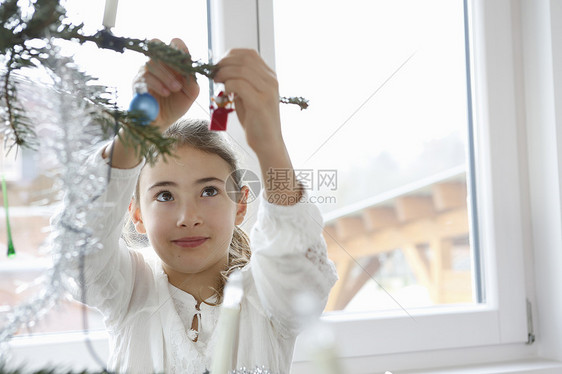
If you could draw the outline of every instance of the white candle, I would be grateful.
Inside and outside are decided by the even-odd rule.
[[[238,334],[240,310],[240,303],[243,295],[242,280],[242,275],[239,271],[235,271],[230,275],[224,290],[224,298],[217,326],[218,334],[214,351],[211,369],[211,374],[226,374],[230,371],[235,369],[235,349],[238,338]]]
[[[106,0],[103,21],[103,26],[108,29],[114,27],[115,25],[116,16],[118,3],[118,0]]]
[[[217,328],[218,328],[218,337],[214,351],[211,369],[211,374],[226,374],[232,370],[234,370],[234,359],[233,355],[235,343],[234,340],[237,334],[237,324],[239,320],[239,309],[231,308],[221,308],[220,316]]]
[[[318,319],[321,313],[323,306],[315,293],[303,292],[296,296],[293,303],[295,310],[295,316],[303,326],[304,330],[299,338],[302,346],[309,357],[313,364],[313,374],[342,374],[343,372],[338,359],[336,339],[332,331]]]

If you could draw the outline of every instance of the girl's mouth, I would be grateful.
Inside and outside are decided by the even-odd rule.
[[[199,246],[208,240],[208,238],[206,237],[184,237],[186,238],[182,238],[175,240],[171,241],[175,244],[181,247],[191,248]]]

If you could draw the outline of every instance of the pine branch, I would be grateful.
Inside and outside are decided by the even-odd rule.
[[[27,40],[39,38],[49,37],[49,33],[54,30],[54,28],[60,25],[66,14],[66,10],[59,4],[59,0],[37,0],[34,4],[34,11],[30,20],[26,22],[26,26],[21,33]]]
[[[93,35],[84,35],[83,24],[75,25],[66,23],[66,10],[60,5],[59,0],[40,0],[30,1],[33,11],[30,16],[23,16],[17,0],[5,0],[0,8],[0,55],[9,56],[6,66],[7,71],[3,79],[3,93],[1,102],[5,109],[5,122],[9,124],[8,137],[13,140],[13,145],[33,147],[36,143],[36,136],[23,108],[18,101],[16,82],[12,79],[13,72],[24,67],[38,67],[49,64],[46,60],[63,57],[53,55],[45,48],[33,47],[38,44],[28,42],[40,40],[47,42],[53,39],[63,39],[80,43],[93,42],[100,48],[122,52],[129,50],[141,53],[150,58],[164,62],[185,76],[200,74],[212,79],[217,65],[192,60],[190,54],[160,42],[115,36],[107,30],[102,30]],[[117,114],[119,126],[124,129],[123,141],[139,143],[139,151],[150,163],[155,161],[154,151],[168,156],[171,143],[161,136],[157,129],[150,126],[136,126],[133,121],[134,115],[125,111]],[[107,96],[107,88],[100,86],[90,86],[90,90],[83,92],[82,98],[99,108],[92,111],[92,118],[109,134],[114,126],[113,110]],[[302,109],[308,108],[308,101],[300,97],[288,98],[282,97],[279,102],[298,105]],[[94,79],[76,70],[76,77],[85,84]],[[73,65],[72,60],[65,60],[65,64],[69,67]]]
[[[166,159],[167,156],[172,156],[172,145],[175,143],[175,139],[163,137],[160,131],[157,127],[150,125],[145,126],[137,124],[141,117],[129,112],[121,118],[120,125],[126,131],[119,132],[118,136],[125,145],[131,145],[136,146],[138,156],[144,157],[147,163],[153,165],[159,158]]]
[[[187,76],[197,73],[212,79],[216,65],[198,62],[194,62],[190,54],[175,48],[159,41],[152,41],[116,36],[106,30],[102,30],[93,35],[84,35],[80,31],[83,27],[79,26],[66,25],[63,29],[54,33],[53,36],[66,40],[75,40],[82,44],[86,42],[94,42],[99,48],[106,49],[110,49],[122,53],[126,49],[140,53],[150,58],[164,62],[171,66],[177,71]]]
[[[309,105],[308,100],[302,97],[281,97],[279,102],[286,104],[294,104],[299,106],[301,110],[307,109]]]
[[[10,54],[10,58],[7,64],[7,69],[2,80],[3,88],[1,98],[5,105],[4,117],[4,122],[10,127],[5,141],[9,151],[15,145],[20,146],[25,145],[30,148],[35,148],[37,145],[37,138],[28,117],[25,115],[25,111],[21,105],[18,98],[17,81],[11,76],[14,70],[27,64],[19,60],[17,55],[13,49]]]
[[[21,22],[21,16],[20,9],[17,4],[18,0],[6,0],[0,7],[0,21],[2,26],[0,29],[0,50],[4,55],[7,50],[12,48],[16,43],[14,40],[14,35],[13,31],[18,27]]]
[[[138,124],[141,119],[141,115],[108,107],[100,114],[94,116],[94,121],[104,129],[104,133],[112,136],[116,134],[122,142],[126,145],[136,149],[137,156],[144,157],[147,163],[152,165],[160,158],[166,159],[167,156],[172,156],[172,146],[176,140],[163,137],[160,131],[157,127],[150,125],[143,126]],[[124,131],[118,131],[122,128]]]
[[[105,29],[92,36],[83,35],[79,32],[79,28],[72,28],[68,27],[63,32],[55,34],[60,38],[70,40],[75,39],[82,43],[89,41],[94,43],[100,48],[111,49],[122,53],[126,49],[141,53],[155,60],[159,60],[169,65],[175,70],[187,76],[197,73],[212,79],[215,73],[217,66],[209,63],[194,62],[190,54],[159,41],[151,41],[114,36]],[[309,105],[307,100],[302,97],[281,97],[280,102],[284,104],[294,104],[299,106],[301,110],[307,109]]]

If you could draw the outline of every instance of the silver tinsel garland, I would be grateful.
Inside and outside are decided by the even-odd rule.
[[[64,192],[65,209],[60,211],[52,226],[48,242],[52,254],[53,264],[43,277],[43,283],[40,291],[26,302],[11,309],[0,323],[0,362],[6,360],[8,352],[7,342],[20,328],[32,326],[49,312],[65,294],[64,276],[77,271],[81,256],[100,247],[99,241],[93,237],[86,224],[86,215],[100,210],[96,206],[95,197],[100,195],[107,183],[107,175],[93,175],[84,165],[88,154],[87,150],[102,140],[102,136],[99,126],[91,126],[91,118],[96,109],[87,99],[97,87],[87,86],[78,78],[76,67],[67,64],[69,60],[59,56],[56,46],[51,46],[49,64],[44,71],[51,81],[48,85],[34,85],[34,103],[36,107],[28,113],[35,124],[39,134],[43,134],[40,146],[46,155],[53,158],[50,162],[58,166],[58,171],[55,176],[56,184]]]

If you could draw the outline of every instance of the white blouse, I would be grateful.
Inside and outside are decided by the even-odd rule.
[[[216,327],[220,308],[201,303],[200,310],[196,310],[196,301],[191,295],[169,284],[160,259],[146,259],[140,252],[130,249],[120,237],[125,216],[142,164],[132,169],[111,169],[111,180],[102,196],[98,198],[99,209],[91,214],[89,224],[103,245],[102,249],[86,256],[85,275],[88,304],[101,310],[110,338],[110,356],[107,369],[121,373],[151,373],[155,372],[203,374],[210,367],[216,335]],[[242,270],[244,293],[241,308],[236,368],[264,366],[274,373],[282,374],[289,373],[296,337],[301,329],[299,320],[295,315],[293,300],[299,292],[313,292],[322,303],[317,310],[322,311],[331,288],[337,279],[335,265],[327,258],[325,241],[322,236],[322,216],[315,205],[303,201],[290,207],[268,203],[261,195],[257,221],[250,234],[252,253],[250,263]],[[92,168],[101,176],[107,174],[107,165],[99,151],[92,159]],[[190,331],[194,315],[200,313],[198,338],[193,342]],[[80,292],[76,287],[68,287],[79,301]],[[77,282],[76,271],[68,273]]]

